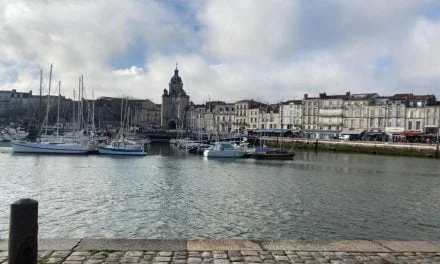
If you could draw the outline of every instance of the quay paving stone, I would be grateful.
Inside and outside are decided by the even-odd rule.
[[[125,251],[132,250],[143,250],[166,251],[187,250],[186,240],[168,240],[146,239],[83,239],[77,246],[74,250],[79,250],[84,251],[100,249],[117,250]]]
[[[39,251],[39,257],[47,263],[73,264],[80,263],[101,263],[105,264],[138,263],[151,264],[155,263],[162,264],[222,264],[241,263],[246,264],[257,263],[261,264],[290,263],[316,264],[327,263],[336,263],[343,264],[354,263],[358,264],[413,263],[440,263],[440,249],[432,252],[409,250],[383,252],[363,251],[321,251],[271,250],[217,250],[213,251],[209,250],[197,251],[193,250],[189,251],[183,250],[172,251],[168,249],[160,250],[135,250],[131,249],[115,251],[106,249],[85,251],[81,250],[69,251],[65,250],[61,251]],[[0,251],[0,264],[7,263],[7,251]],[[425,243],[416,243],[415,246],[421,246]],[[432,246],[438,246],[434,242],[429,242]],[[409,245],[404,243],[405,247]]]
[[[221,239],[217,240],[187,240],[187,250],[208,251],[213,250],[211,251],[234,250],[261,250],[260,246],[256,243],[252,241],[248,240],[234,240]]]
[[[426,252],[439,252],[440,250],[440,244],[437,244],[430,241],[385,241],[381,240],[383,241],[376,241],[379,243],[385,247],[386,247],[394,251],[405,252],[405,251]]]
[[[331,241],[313,241],[291,240],[268,240],[261,243],[263,249],[272,251],[283,250],[310,251],[341,251],[364,252],[370,251],[375,252],[390,252],[391,250],[383,246],[378,243],[373,241],[361,240],[353,240]]]

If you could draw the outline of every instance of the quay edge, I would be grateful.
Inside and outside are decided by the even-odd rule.
[[[396,252],[429,252],[440,253],[440,241],[426,241],[360,240],[251,240],[229,239],[196,239],[192,240],[178,239],[91,239],[87,238],[69,239],[56,238],[54,239],[38,239],[39,251],[97,251],[101,250],[124,251],[131,251],[135,250],[152,251],[276,251],[280,250],[289,251],[322,252],[381,252],[385,253]],[[8,251],[8,241],[4,239],[0,241],[0,251]]]
[[[266,144],[270,146],[277,147],[281,146],[288,149],[293,148],[295,150],[301,149],[318,151],[318,150],[353,153],[376,154],[385,155],[408,156],[436,158],[440,158],[439,148],[439,144],[425,144],[403,143],[381,142],[371,141],[353,141],[331,140],[301,139],[276,137],[266,137],[261,139]]]

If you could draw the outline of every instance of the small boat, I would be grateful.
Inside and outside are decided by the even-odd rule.
[[[252,158],[259,159],[263,159],[284,160],[291,160],[295,156],[295,152],[293,151],[289,151],[279,148],[258,147],[257,147],[255,151],[251,156]]]
[[[98,148],[99,154],[110,155],[117,155],[138,156],[145,156],[146,154],[145,149],[143,144],[138,144],[138,143],[126,140],[117,140],[119,141],[114,141],[110,144],[106,145],[100,145]]]
[[[243,157],[247,153],[244,151],[240,150],[236,148],[229,142],[216,142],[213,148],[212,149],[208,149],[203,152],[204,157],[213,157],[232,158],[238,158]]]

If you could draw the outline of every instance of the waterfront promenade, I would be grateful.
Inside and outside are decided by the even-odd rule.
[[[68,264],[91,263],[142,263],[146,264],[153,263],[192,263],[196,264],[209,263],[217,264],[248,263],[302,263],[307,264],[332,263],[440,263],[440,241],[393,241],[349,240],[327,241],[275,240],[158,240],[136,239],[41,239],[39,243],[39,263],[61,263]],[[0,240],[0,263],[7,263],[8,240]]]

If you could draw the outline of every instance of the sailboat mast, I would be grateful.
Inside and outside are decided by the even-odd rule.
[[[58,94],[57,111],[57,120],[56,124],[57,130],[56,129],[57,133],[57,139],[59,136],[59,124],[60,108],[60,93],[61,81],[59,81],[58,86]]]
[[[50,104],[50,94],[51,86],[52,70],[53,66],[51,63],[50,68],[49,82],[48,89],[47,106],[46,116],[45,119],[45,136],[47,139],[47,130],[49,114]]]
[[[78,94],[78,119],[77,122],[78,120],[77,128],[79,132],[81,128],[81,126],[80,128],[81,120],[81,77],[79,77],[79,81]]]
[[[94,94],[92,91],[92,130],[95,135],[96,130],[95,125],[95,103]]]
[[[72,121],[73,129],[73,133],[74,135],[76,131],[75,126],[76,113],[75,110],[76,110],[75,107],[76,96],[76,92],[77,91],[73,90],[73,116]]]
[[[38,114],[38,131],[41,132],[41,128],[42,122],[41,118],[42,118],[41,108],[42,104],[42,91],[43,73],[41,68],[40,71],[40,92],[39,97]]]

